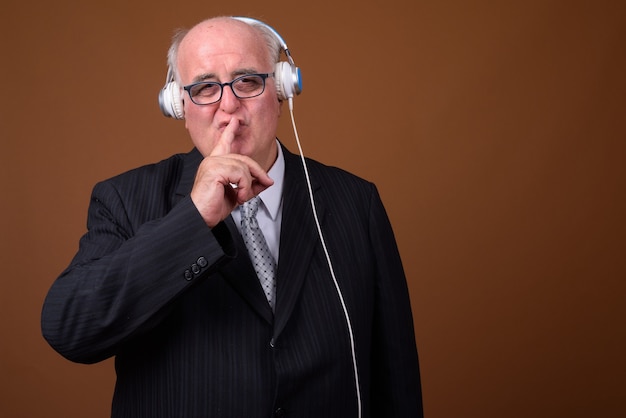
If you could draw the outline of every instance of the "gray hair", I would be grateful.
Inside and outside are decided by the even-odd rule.
[[[245,22],[257,30],[261,35],[265,41],[268,53],[268,61],[275,65],[280,59],[280,54],[283,47],[282,43],[270,28],[260,22],[253,21],[249,23]],[[180,79],[177,64],[178,51],[181,43],[184,38],[188,33],[190,29],[177,29],[172,38],[172,42],[169,48],[167,56],[167,63],[172,75],[172,79],[180,85]],[[211,18],[206,20],[202,23],[217,19],[221,18]],[[221,17],[223,18],[237,20],[233,17]]]

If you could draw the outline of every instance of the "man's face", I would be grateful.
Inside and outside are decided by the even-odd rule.
[[[208,105],[197,105],[191,102],[187,92],[183,92],[185,123],[194,144],[204,156],[210,155],[217,141],[232,118],[236,118],[239,123],[230,152],[249,156],[260,164],[267,171],[275,160],[277,153],[275,138],[281,108],[277,96],[274,78],[266,78],[266,89],[260,96],[246,99],[238,99],[229,86],[224,87],[222,98],[219,102]],[[229,19],[201,23],[190,31],[182,41],[178,54],[178,70],[182,86],[201,81],[229,82],[244,74],[273,72],[273,63],[269,61],[269,54],[262,38],[254,29],[247,24]]]

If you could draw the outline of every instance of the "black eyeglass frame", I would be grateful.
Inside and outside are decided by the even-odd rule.
[[[183,88],[188,94],[191,101],[195,104],[201,106],[214,104],[220,101],[223,96],[224,87],[229,86],[234,95],[239,99],[247,99],[257,97],[264,93],[266,85],[266,79],[270,77],[274,77],[275,73],[254,73],[252,74],[244,74],[228,82],[221,83],[210,81],[202,81],[183,86]],[[235,83],[240,80],[252,76],[257,76],[261,78],[263,83],[263,87],[259,93],[252,96],[240,97],[232,86]],[[197,103],[192,96],[191,89],[199,85],[213,85],[220,86],[220,93],[218,99],[209,103]]]

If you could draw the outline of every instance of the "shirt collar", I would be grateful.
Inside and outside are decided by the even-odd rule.
[[[278,154],[275,162],[268,172],[268,176],[274,180],[274,184],[260,193],[259,195],[269,215],[274,222],[277,219],[282,198],[285,169],[284,155],[280,144],[277,140]]]

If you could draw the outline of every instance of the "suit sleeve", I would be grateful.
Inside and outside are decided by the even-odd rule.
[[[404,271],[391,225],[377,191],[373,191],[370,209],[370,237],[376,256],[377,277],[372,354],[372,417],[383,417],[414,418],[423,416],[420,376],[410,301]]]
[[[125,341],[148,330],[162,318],[176,298],[200,280],[206,279],[209,272],[230,256],[234,250],[226,227],[222,224],[212,230],[207,227],[188,196],[164,216],[141,223],[134,222],[125,208],[125,202],[111,182],[103,182],[94,188],[88,214],[88,232],[81,238],[79,250],[70,265],[53,283],[44,302],[41,322],[43,335],[54,349],[70,360],[83,363],[92,363],[111,357]]]

